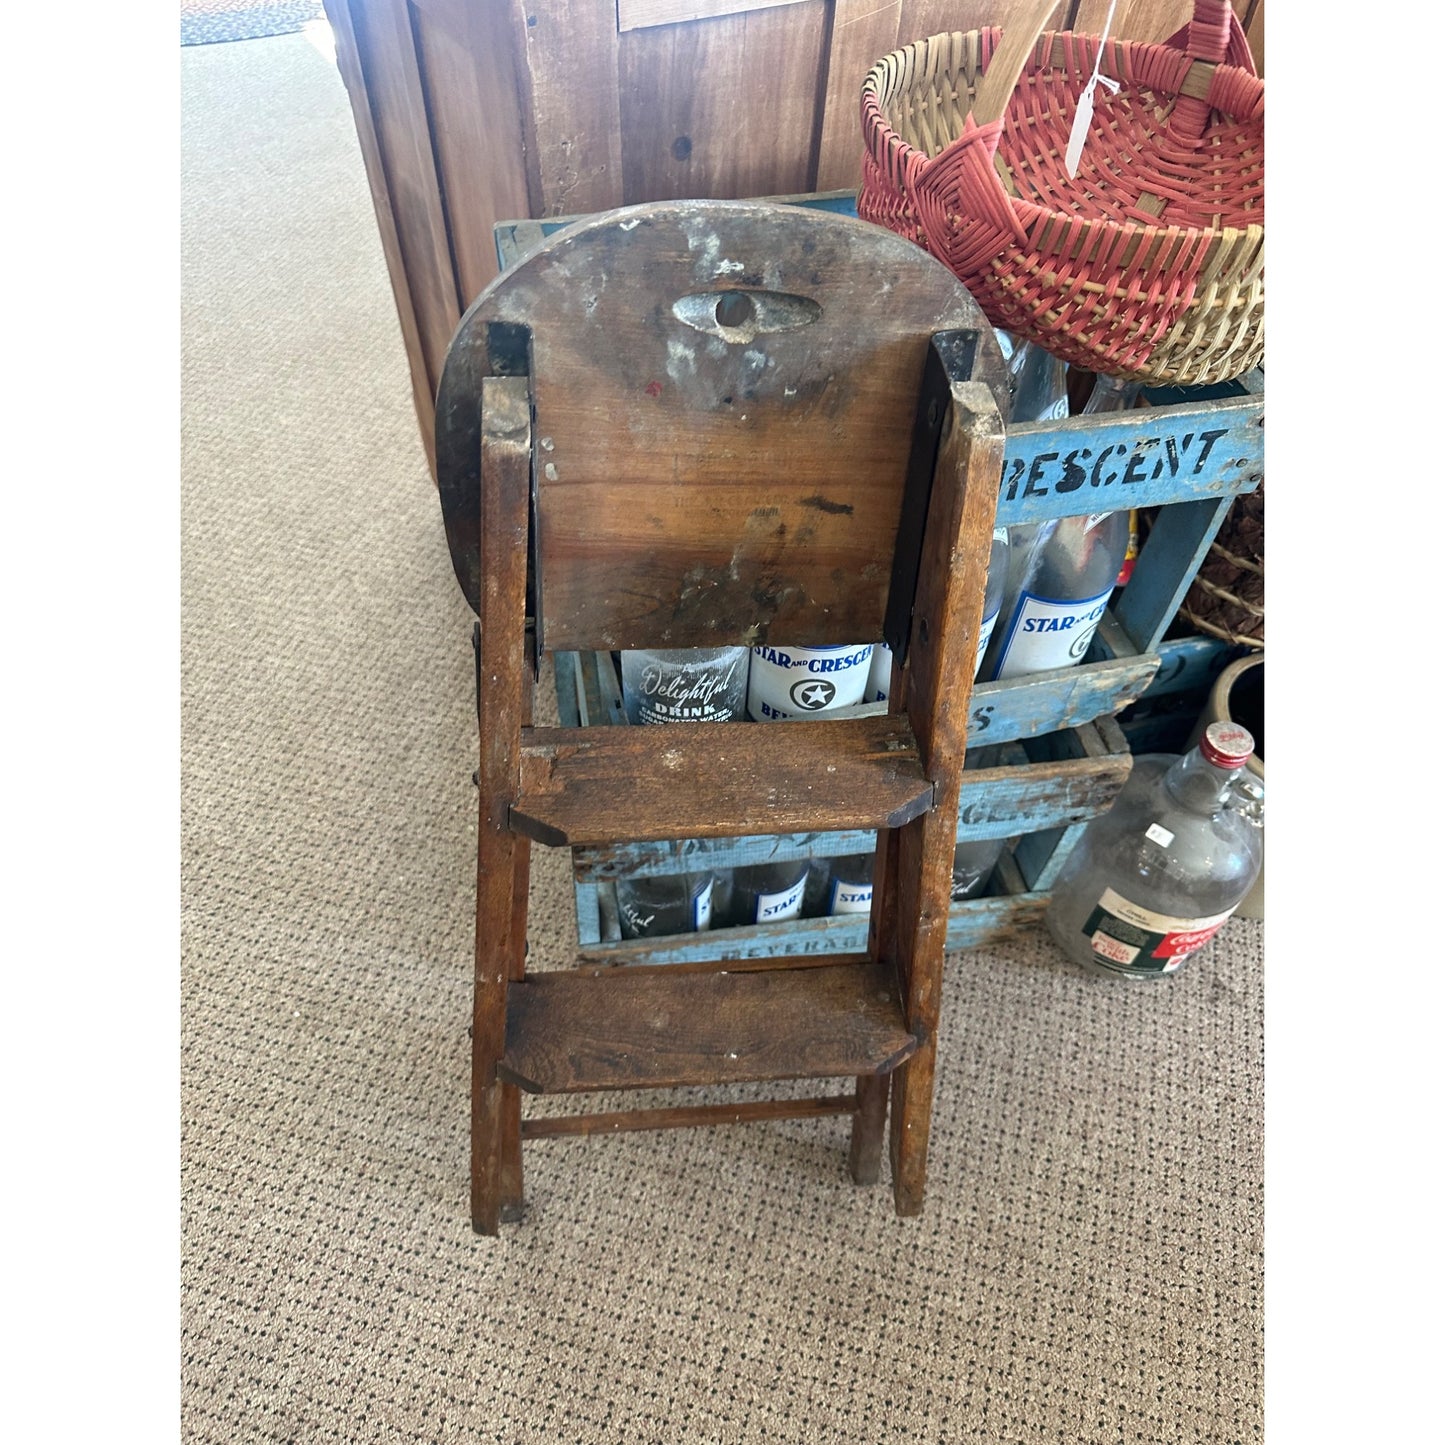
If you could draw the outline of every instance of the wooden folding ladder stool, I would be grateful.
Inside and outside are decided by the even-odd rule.
[[[886,1115],[896,1212],[922,1208],[950,882],[972,676],[1004,444],[1005,371],[995,336],[970,296],[943,265],[889,230],[821,211],[755,202],[670,202],[621,209],[566,227],[498,278],[467,311],[450,346],[438,395],[436,447],[442,509],[457,577],[479,619],[480,806],[472,1076],[472,1221],[481,1234],[522,1213],[522,1141],[558,1131],[559,1120],[523,1120],[520,1095],[806,1079],[857,1080],[838,1111],[852,1112],[849,1170],[860,1183],[878,1179]],[[527,970],[525,939],[530,847],[877,828],[875,883],[867,954],[666,966]],[[532,725],[531,688],[544,652],[753,644],[840,645],[887,638],[895,653],[888,715],[767,723],[557,728]],[[750,1113],[724,1104],[561,1120],[579,1131],[714,1123]],[[816,1100],[753,1105],[755,1117],[819,1112]]]

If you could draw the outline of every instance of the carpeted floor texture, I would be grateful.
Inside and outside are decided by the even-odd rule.
[[[180,39],[183,46],[217,43],[271,36],[295,32],[322,15],[322,0],[180,0]]]
[[[1173,981],[1143,986],[1090,978],[1062,961],[1042,936],[952,957],[947,971],[928,1200],[921,1219],[896,1219],[888,1190],[848,1183],[843,1119],[541,1142],[527,1149],[529,1216],[494,1241],[474,1238],[467,1217],[468,1028],[475,812],[470,615],[455,584],[410,402],[406,362],[347,99],[335,68],[301,35],[183,51],[183,686],[182,1431],[188,1442],[496,1442],[500,1445],[874,1445],[874,1441],[1178,1445],[1262,1437],[1262,924],[1237,920]],[[564,963],[574,923],[565,860],[542,851],[531,938],[536,963]]]

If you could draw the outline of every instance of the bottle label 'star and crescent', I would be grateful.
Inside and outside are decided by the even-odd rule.
[[[858,646],[794,647],[759,645],[752,650],[748,684],[748,712],[755,721],[800,717],[856,704],[863,698],[873,655],[872,643]]]
[[[1050,599],[1025,591],[1020,596],[1006,636],[997,671],[997,679],[1074,665],[1083,659],[1112,593],[1112,580],[1110,588],[1089,599],[1068,601]]]
[[[775,893],[761,893],[757,895],[755,913],[752,921],[760,924],[787,920],[800,917],[806,881],[806,872],[792,887]]]
[[[872,882],[852,883],[834,878],[831,883],[827,910],[829,915],[869,913],[871,909],[872,893]]]

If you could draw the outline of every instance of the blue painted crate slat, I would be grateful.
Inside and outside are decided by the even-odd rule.
[[[1129,656],[1047,671],[1014,680],[976,684],[971,695],[968,742],[972,746],[1006,742],[1083,725],[1102,715],[1112,715],[1139,698],[1146,690],[1158,666],[1158,655]]]
[[[767,958],[793,955],[862,953],[866,950],[868,921],[866,915],[846,915],[591,946],[579,949],[578,961],[583,964],[672,964]],[[951,905],[945,946],[953,952],[1011,936],[1038,919],[1047,903],[1047,892],[1026,892],[1015,895],[975,899]]]
[[[1229,496],[1162,506],[1136,561],[1135,572],[1112,611],[1131,644],[1130,652],[1156,652],[1225,518],[1234,498]]]
[[[578,942],[584,946],[600,942],[603,936],[603,927],[598,887],[595,882],[578,879],[575,890]]]
[[[1233,399],[1157,407],[1009,427],[996,521],[1010,525],[1097,511],[1147,507],[1231,496],[1257,488],[1263,475],[1263,398],[1248,396]]]

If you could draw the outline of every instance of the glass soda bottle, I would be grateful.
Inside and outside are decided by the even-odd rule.
[[[1083,659],[1120,576],[1129,542],[1129,511],[1091,513],[1010,528],[1010,564],[1001,624],[995,629],[979,675],[990,681],[1077,664]],[[1081,414],[1090,415],[1131,408],[1141,384],[1100,374]],[[1021,411],[1020,399],[1039,395],[1041,388],[1025,391],[1020,383],[1013,420],[1035,420]]]
[[[745,718],[749,649],[745,645],[703,649],[625,650],[621,653],[621,685],[625,715],[630,724],[666,724],[691,721],[728,722]],[[616,886],[620,928],[626,939],[708,930],[711,926],[714,886],[725,879],[724,870],[705,867],[686,874],[619,879]],[[711,844],[701,851],[705,865],[712,850]]]
[[[868,853],[832,858],[829,871],[826,905],[826,913],[830,916],[855,913],[869,913],[871,909],[875,855]]]
[[[714,916],[722,926],[745,926],[796,919],[802,915],[805,890],[809,875],[809,858],[803,856],[797,860],[738,866],[725,873],[715,869]]]
[[[632,939],[705,931],[710,928],[714,879],[709,871],[684,874],[622,878],[616,883],[620,931],[625,939]]]
[[[956,841],[952,863],[951,902],[967,901],[984,893],[1007,841],[1003,836],[997,838]],[[964,765],[966,772],[997,767],[1002,762],[1003,750],[1000,746],[977,746],[966,749]]]
[[[1109,811],[1088,822],[1054,885],[1045,917],[1048,932],[1068,958],[1086,968],[1132,978],[1157,978],[1174,972],[1218,931],[1251,889],[1263,861],[1263,812],[1257,782],[1242,794],[1236,785],[1254,748],[1252,734],[1234,722],[1211,722],[1197,746],[1183,756],[1151,755],[1136,759],[1129,779]]]
[[[993,530],[983,612],[974,664],[974,679],[978,677],[987,649],[1002,609],[1007,580],[1011,544],[1010,531],[1005,527],[998,527]]]
[[[1011,403],[1011,419],[1014,423],[1065,419],[1070,414],[1067,387],[1067,364],[1035,342],[1025,341],[1015,345],[1008,362]]]
[[[748,675],[749,649],[743,645],[703,649],[625,650],[621,653],[621,685],[625,712],[630,723],[652,724],[696,721],[719,722],[739,720],[745,716]]]
[[[984,606],[974,664],[974,676],[976,680],[987,648],[1001,611],[1009,566],[1010,528],[998,527],[993,530],[985,589]],[[891,648],[884,642],[874,643],[871,669],[862,700],[869,702],[886,700],[889,696],[893,656]]]
[[[951,900],[955,902],[965,901],[982,894],[1003,851],[1006,839],[1001,838],[956,842],[952,865]]]

